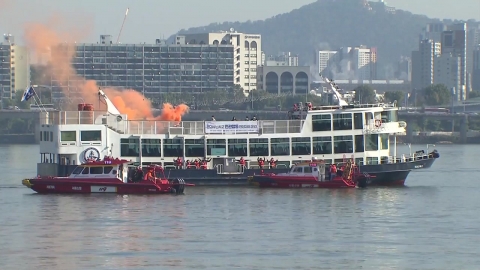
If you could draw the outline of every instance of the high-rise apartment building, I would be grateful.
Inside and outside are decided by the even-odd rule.
[[[112,44],[110,35],[102,35],[100,43],[94,44],[59,45],[55,52],[59,54],[64,53],[65,57],[74,54],[72,62],[77,73],[82,79],[95,80],[100,87],[112,86],[121,89],[132,89],[142,92],[146,97],[154,98],[163,93],[200,93],[218,90],[226,91],[233,88],[234,83],[234,46],[230,44],[186,44],[184,36],[177,36],[174,44],[167,44],[161,40],[157,39],[155,44]],[[57,100],[65,97],[77,97],[79,92],[74,81],[58,81],[53,78],[52,83],[52,97]]]
[[[435,58],[435,69],[434,84],[444,84],[447,88],[455,90],[456,98],[458,100],[466,100],[466,87],[461,82],[461,74],[462,64],[461,57],[450,53],[445,53]]]
[[[480,28],[478,27],[470,27],[467,32],[467,72],[472,73],[473,71],[473,61],[468,60],[473,58],[473,53],[476,48],[480,43]]]
[[[223,45],[231,44],[234,48],[234,83],[241,86],[246,93],[256,89],[257,81],[257,66],[262,65],[262,48],[261,35],[255,34],[238,33],[231,28],[230,31],[223,31],[211,33],[189,34],[185,34],[185,37],[188,44],[225,44]]]
[[[435,23],[431,23],[427,24],[425,28],[423,28],[422,32],[419,36],[419,41],[426,40],[433,40],[434,42],[441,43],[442,37],[442,33],[447,30],[447,25],[441,22],[437,22]]]
[[[370,80],[375,80],[377,76],[377,52],[376,48],[368,48],[364,46],[358,47],[343,47],[336,51],[319,51],[318,56],[318,67],[321,74],[334,79],[347,79]]]
[[[406,57],[402,57],[398,63],[397,66],[396,70],[394,75],[396,79],[407,81],[411,81],[412,75],[412,62],[410,58]]]
[[[0,88],[2,99],[10,99],[15,98],[15,92],[18,90],[25,90],[30,84],[30,65],[29,52],[27,48],[23,46],[16,45],[14,41],[14,37],[9,34],[4,35],[4,40],[0,45]]]
[[[472,89],[476,91],[480,91],[480,44],[478,45],[477,45],[473,52],[472,65],[473,63],[472,80]]]
[[[437,56],[441,54],[442,49],[441,44],[430,39],[428,40],[421,40],[419,44],[419,51],[412,51],[412,88],[418,90],[426,88],[434,83],[434,63]]]
[[[443,31],[442,34],[441,47],[442,45],[442,54],[451,54],[460,57],[462,62],[461,65],[461,85],[467,85],[467,46],[466,23],[457,23],[449,26],[447,31]]]
[[[338,52],[339,51],[318,51],[317,60],[319,73],[326,77],[330,78],[334,78],[334,73],[336,73],[337,67],[337,63],[338,61],[336,56]]]

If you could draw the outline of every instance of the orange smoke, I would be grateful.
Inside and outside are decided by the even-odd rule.
[[[75,70],[72,62],[75,55],[75,42],[86,37],[87,29],[68,29],[61,31],[55,27],[59,25],[65,26],[66,24],[57,16],[48,21],[46,24],[34,23],[27,24],[25,28],[25,39],[28,47],[34,55],[38,56],[47,54],[49,57],[49,70],[53,79],[59,84],[67,97],[77,97],[78,103],[85,102],[85,103],[98,104],[98,93],[99,87],[95,80],[86,80],[77,74]],[[129,120],[152,120],[175,121],[181,121],[183,115],[188,112],[188,106],[184,104],[179,105],[175,107],[168,103],[164,104],[162,113],[159,117],[155,118],[152,112],[152,103],[139,92],[132,89],[124,90],[120,90],[112,88],[101,88],[103,90],[122,114],[127,114]]]

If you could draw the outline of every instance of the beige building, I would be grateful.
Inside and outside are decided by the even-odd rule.
[[[188,44],[230,44],[234,45],[234,83],[242,87],[247,94],[250,90],[255,90],[257,85],[257,66],[262,65],[262,60],[261,35],[257,34],[251,34],[239,33],[230,28],[230,31],[224,31],[211,33],[189,34],[185,34],[185,39]]]
[[[434,83],[434,63],[436,58],[441,54],[442,48],[441,44],[430,39],[428,40],[421,40],[419,44],[419,51],[412,51],[412,88],[416,90],[420,90],[426,88]]]
[[[292,93],[295,94],[307,94],[309,90],[311,81],[310,74],[310,66],[264,66],[262,67],[258,67],[257,81],[258,85],[257,90],[263,90],[269,93],[276,94]]]
[[[4,40],[0,46],[0,58],[1,62],[0,67],[0,90],[4,99],[11,99],[15,98],[15,92],[18,90],[24,90],[30,85],[30,65],[29,52],[27,48],[23,46],[16,45],[13,36],[9,34],[4,35]]]
[[[450,53],[446,53],[439,56],[435,59],[435,69],[434,84],[443,84],[448,88],[456,93],[456,100],[464,100],[466,96],[466,87],[461,83],[462,69],[462,64],[461,57]]]

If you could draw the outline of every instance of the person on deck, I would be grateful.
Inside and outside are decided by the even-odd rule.
[[[332,164],[330,167],[330,181],[332,181],[336,175],[337,173],[337,168],[335,164]]]

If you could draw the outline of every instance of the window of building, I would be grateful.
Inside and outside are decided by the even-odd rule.
[[[320,115],[313,115],[312,118],[312,131],[330,131],[332,130],[331,123],[332,123],[331,116],[330,114],[324,114]]]
[[[247,61],[243,62],[247,65],[249,64],[249,61]]]
[[[50,141],[53,142],[53,133],[54,132],[50,131]]]
[[[249,68],[245,68],[244,71],[247,72],[249,71]]]
[[[164,157],[182,157],[184,156],[183,152],[183,140],[181,139],[163,139],[163,145]]]
[[[288,138],[272,138],[271,141],[270,151],[272,156],[289,156],[290,154],[290,139]]]
[[[249,139],[249,144],[250,156],[266,157],[269,156],[268,141],[268,139],[264,138],[260,139]]]
[[[365,150],[368,151],[377,151],[379,147],[378,138],[378,134],[366,134],[365,137]]]
[[[328,136],[323,136],[325,137],[313,137],[313,154],[332,154],[332,137]]]
[[[101,141],[101,131],[99,130],[97,131],[81,131],[80,134],[81,141]]]
[[[61,131],[61,136],[60,141],[65,142],[69,142],[76,141],[76,131]]]
[[[255,54],[251,54],[250,57],[255,58],[258,56]]]
[[[203,139],[185,139],[185,156],[188,157],[204,157],[205,155],[205,144]]]
[[[250,83],[250,86],[256,86],[256,83]]]
[[[363,129],[364,128],[363,119],[363,114],[361,113],[354,113],[354,129],[359,130]]]
[[[140,142],[138,138],[131,138],[129,139],[122,139],[120,140],[121,156],[124,157],[139,157],[140,155],[139,150],[139,146]]]
[[[228,156],[233,157],[238,157],[238,156],[242,157],[247,156],[247,152],[248,146],[247,139],[228,139]]]
[[[247,79],[249,78],[249,75],[244,75],[244,78]]]
[[[225,156],[226,154],[226,140],[224,139],[207,139],[207,155],[216,156]]]
[[[358,153],[364,152],[364,136],[362,135],[355,135],[355,152]]]
[[[257,63],[257,61],[251,61],[252,66],[253,65],[256,65]]]
[[[250,71],[252,72],[256,72],[258,70],[255,68],[251,68]]]
[[[334,114],[333,117],[333,129],[336,130],[352,130],[352,114],[350,113],[344,113],[340,114]]]
[[[249,83],[244,83],[244,86],[249,86]]]
[[[353,136],[349,135],[350,136],[335,136],[334,139],[334,153],[336,154],[349,153],[353,153]]]
[[[161,140],[159,139],[142,139],[142,156],[149,157],[161,157]]]
[[[388,150],[389,148],[389,134],[380,134],[381,150]]]
[[[249,54],[245,54],[245,57],[249,57]]]
[[[310,137],[306,137],[304,138],[292,138],[292,145],[291,147],[292,155],[310,155],[311,153],[311,139]]]
[[[378,157],[369,157],[365,158],[367,159],[367,165],[375,165],[379,164]]]
[[[40,131],[40,141],[43,141],[43,133],[44,132]]]

